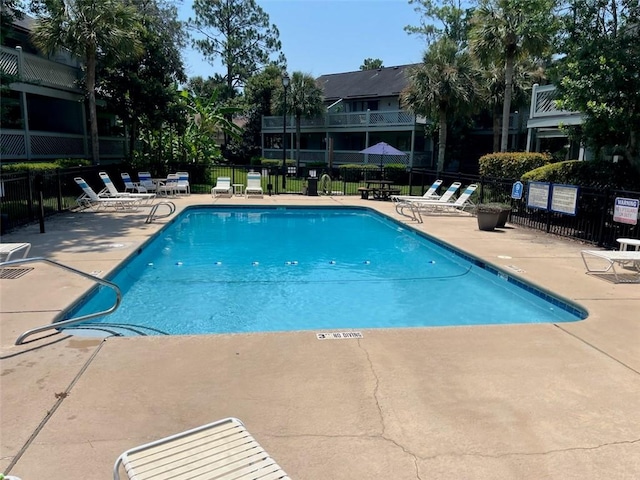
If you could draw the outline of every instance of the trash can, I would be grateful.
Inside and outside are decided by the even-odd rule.
[[[316,177],[308,177],[307,181],[308,185],[307,190],[307,196],[318,196],[318,178]]]

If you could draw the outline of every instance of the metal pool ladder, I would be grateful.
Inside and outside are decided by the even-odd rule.
[[[114,283],[60,263],[43,257],[33,257],[31,258],[26,258],[0,263],[0,269],[12,266],[39,262],[43,262],[53,266],[81,276],[94,281],[99,284],[112,288],[116,294],[116,300],[114,305],[106,310],[78,317],[49,324],[28,330],[20,335],[15,342],[15,345],[21,345],[27,337],[41,332],[75,324],[91,319],[113,313],[119,306],[122,299],[122,295],[119,287]]]
[[[162,201],[153,205],[145,221],[148,224],[152,223],[154,219],[159,218],[165,218],[173,214],[176,210],[176,206],[173,202],[169,201]],[[157,214],[158,208],[163,205],[169,207],[169,212],[159,215]]]

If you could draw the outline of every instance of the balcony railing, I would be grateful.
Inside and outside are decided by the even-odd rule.
[[[342,113],[328,113],[322,116],[301,119],[301,128],[305,129],[322,128],[330,128],[332,129],[349,128],[391,127],[408,126],[414,126],[416,123],[421,124],[425,124],[424,118],[416,116],[405,111],[399,110],[392,110],[388,111],[374,111]],[[283,116],[265,116],[262,123],[263,131],[281,131],[283,128]],[[287,116],[287,129],[290,130],[295,127],[295,119],[291,116]]]
[[[78,85],[81,73],[80,69],[69,66],[59,63],[31,54],[23,52],[20,48],[10,48],[2,46],[0,49],[0,70],[6,74],[17,76],[20,82],[77,92],[81,91]]]
[[[574,125],[581,124],[583,116],[580,112],[570,111],[559,109],[556,104],[557,96],[557,91],[555,85],[543,85],[545,86],[534,85],[532,91],[531,104],[527,126],[529,128],[543,128],[556,127],[561,124],[566,125]]]
[[[3,129],[0,133],[0,150],[4,159],[17,160],[28,160],[62,158],[88,158],[90,154],[90,140],[87,136],[47,132],[31,131],[27,133],[22,130],[13,130]],[[100,158],[125,159],[128,146],[126,137],[99,137]]]

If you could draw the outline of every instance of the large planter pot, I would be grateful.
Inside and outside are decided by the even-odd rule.
[[[477,218],[478,226],[479,230],[488,231],[493,231],[496,227],[498,223],[500,212],[477,212]]]
[[[508,221],[510,213],[511,213],[511,208],[505,208],[500,212],[499,217],[496,226],[496,228],[500,228],[505,227],[507,221]]]

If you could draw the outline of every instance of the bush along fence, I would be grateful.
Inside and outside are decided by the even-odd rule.
[[[640,200],[640,192],[586,187],[578,187],[575,216],[527,206],[528,183],[523,181],[523,199],[511,199],[513,184],[517,180],[448,172],[438,174],[432,170],[417,169],[407,170],[403,166],[367,167],[346,165],[340,167],[312,166],[296,167],[295,162],[289,160],[285,170],[281,163],[241,166],[221,165],[212,166],[188,165],[171,166],[172,171],[187,171],[190,175],[191,193],[209,194],[218,177],[229,176],[233,183],[246,183],[246,172],[253,170],[261,173],[264,192],[268,195],[289,194],[308,194],[359,195],[358,188],[366,186],[367,181],[384,179],[393,181],[402,194],[421,195],[438,178],[443,180],[443,189],[456,180],[464,186],[476,182],[479,186],[471,199],[476,203],[509,203],[512,207],[509,223],[613,249],[617,246],[616,239],[622,237],[640,239],[640,225],[614,221],[614,207],[616,198]],[[0,209],[2,220],[0,234],[20,226],[40,221],[42,232],[44,217],[77,208],[76,198],[82,193],[73,178],[80,176],[97,192],[104,188],[98,173],[105,170],[120,191],[124,189],[120,174],[126,170],[137,181],[137,169],[114,165],[103,165],[4,173],[0,177]],[[152,176],[161,178],[172,172],[152,171]],[[316,188],[309,188],[310,183],[316,183]]]

